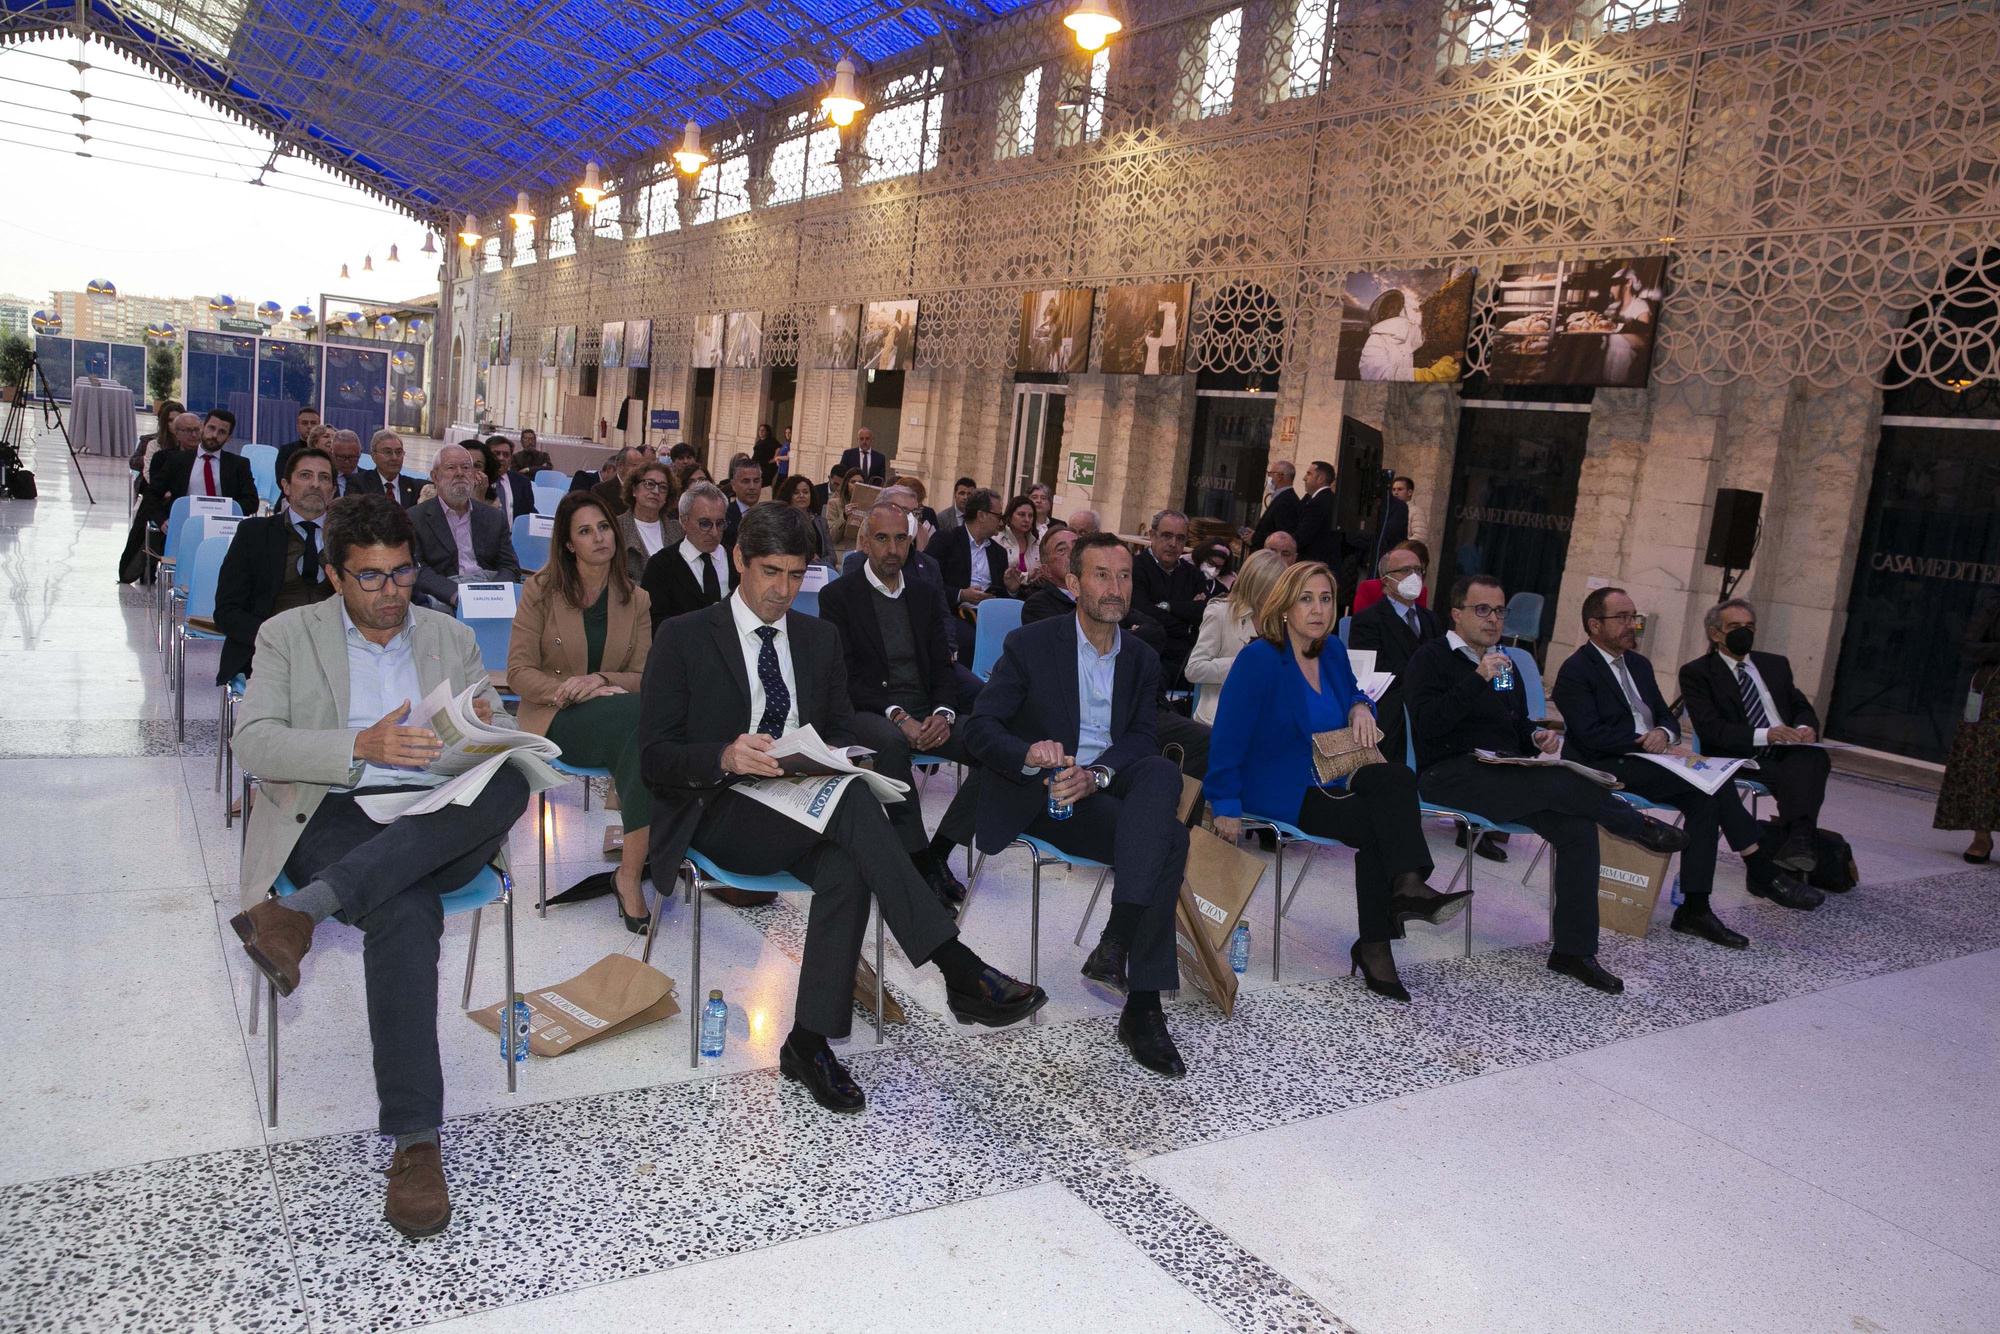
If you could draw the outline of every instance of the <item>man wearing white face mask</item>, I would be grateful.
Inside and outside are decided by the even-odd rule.
[[[1380,748],[1384,757],[1395,763],[1405,762],[1405,722],[1400,683],[1410,658],[1422,644],[1441,637],[1444,632],[1434,612],[1417,604],[1424,591],[1425,568],[1421,548],[1405,541],[1383,555],[1378,571],[1385,598],[1353,616],[1347,641],[1350,649],[1372,651],[1376,653],[1375,670],[1392,672],[1397,678],[1376,707],[1384,738]]]

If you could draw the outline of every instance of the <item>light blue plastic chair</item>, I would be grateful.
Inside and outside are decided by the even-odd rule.
[[[511,539],[519,565],[524,572],[542,569],[550,556],[551,537],[533,535],[530,530],[534,516],[520,515],[514,519],[511,531]]]
[[[550,468],[537,471],[531,478],[531,484],[538,488],[545,487],[564,490],[568,490],[569,476],[556,469]]]
[[[1515,593],[1508,599],[1502,632],[1502,639],[1533,644],[1540,641],[1545,600],[1542,594],[1524,591]]]
[[[1462,876],[1469,891],[1473,890],[1474,859],[1477,842],[1488,834],[1496,832],[1527,836],[1535,832],[1523,825],[1497,822],[1463,809],[1438,804],[1420,798],[1420,817],[1425,818],[1442,818],[1453,822],[1465,838],[1465,852],[1461,864],[1447,887],[1447,892],[1454,890]],[[1472,934],[1473,900],[1468,898],[1464,912],[1464,956],[1470,958],[1472,953]],[[1417,769],[1414,751],[1414,730],[1406,708],[1405,714],[1406,762],[1413,772]]]
[[[1350,641],[1350,631],[1353,618],[1351,614],[1340,617],[1337,628],[1337,636],[1345,647]]]
[[[1006,636],[1021,626],[1024,602],[1011,598],[989,598],[977,604],[977,618],[972,673],[982,681],[987,680],[1002,653]]]
[[[175,716],[178,741],[185,741],[186,655],[188,641],[221,642],[225,635],[196,627],[189,623],[198,618],[212,623],[219,573],[232,539],[221,535],[202,539],[191,560],[183,562],[189,569],[185,613],[176,623],[174,629],[173,667],[175,682]]]
[[[513,622],[511,618],[466,618],[461,605],[453,610],[456,618],[473,630],[480,650],[482,664],[489,674],[504,680],[506,671]],[[500,690],[503,697],[516,698],[511,692]]]
[[[1501,651],[1514,663],[1516,674],[1520,677],[1530,718],[1539,719],[1546,716],[1547,700],[1542,676],[1531,654],[1525,649],[1506,645]]]
[[[547,516],[554,516],[561,501],[568,492],[566,487],[561,488],[536,484],[532,488],[536,513]]]
[[[801,591],[795,597],[790,609],[799,613],[817,618],[819,614],[819,591]]]
[[[280,498],[276,468],[278,449],[273,446],[252,443],[243,446],[242,455],[250,465],[254,484],[260,499],[266,507],[274,507]]]
[[[687,899],[692,907],[690,980],[686,995],[692,1002],[687,1006],[691,1068],[700,1068],[699,1036],[700,1011],[707,998],[701,983],[702,906],[708,889],[725,887],[747,892],[810,893],[810,887],[787,872],[768,875],[744,875],[726,871],[702,853],[690,848],[679,872],[685,879]],[[875,911],[875,1033],[877,1046],[884,1041],[884,1002],[883,985],[884,941],[882,918],[878,907]],[[657,897],[647,933],[641,962],[649,962],[662,911],[670,893]]]
[[[1075,943],[1080,944],[1112,867],[1105,863],[1064,852],[1042,839],[1024,833],[1013,840],[1009,846],[1027,849],[1031,855],[1030,984],[1038,982],[1039,928],[1042,872],[1045,867],[1059,864],[1071,871],[1079,869],[1097,869],[1099,876],[1075,936]],[[967,897],[959,915],[961,929],[972,904],[972,894],[989,858],[982,852],[976,859],[967,890]]]
[[[515,995],[515,964],[510,877],[488,865],[463,887],[439,896],[445,916],[468,912],[473,913],[460,1009],[469,1010],[483,909],[497,901],[504,910],[505,998]],[[260,1000],[268,990],[270,1015],[266,1030],[267,1068],[267,1126],[276,1127],[278,1116],[278,997],[276,984],[253,972],[251,983],[252,1005],[248,1031],[253,1035],[258,1031]],[[281,899],[296,892],[298,888],[282,872],[270,892]],[[503,1044],[501,1058],[506,1069],[508,1092],[517,1092],[516,1062],[509,1060]],[[250,812],[247,799],[244,814],[246,829]]]
[[[376,465],[371,454],[365,452],[360,456],[357,466],[360,470],[376,471]]]

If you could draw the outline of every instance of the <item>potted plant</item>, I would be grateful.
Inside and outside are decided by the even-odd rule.
[[[0,398],[10,401],[26,398],[33,364],[33,350],[27,339],[18,333],[11,333],[0,337]]]
[[[180,355],[178,345],[161,345],[153,348],[149,355],[147,369],[147,386],[156,404],[173,397],[180,375]]]

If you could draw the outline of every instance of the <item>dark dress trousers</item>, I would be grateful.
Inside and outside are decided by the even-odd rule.
[[[1598,827],[1625,838],[1635,837],[1644,826],[1638,813],[1594,782],[1563,769],[1485,765],[1473,758],[1475,748],[1511,755],[1531,755],[1535,749],[1524,689],[1517,674],[1509,691],[1495,691],[1467,657],[1439,638],[1419,648],[1410,660],[1404,694],[1416,747],[1419,793],[1428,801],[1473,812],[1496,822],[1523,824],[1547,840],[1554,854],[1553,881],[1556,899],[1553,948],[1565,954],[1591,956],[1597,951]]]
[[[1348,647],[1355,650],[1370,650],[1376,653],[1375,670],[1391,673],[1397,678],[1377,703],[1377,712],[1384,739],[1380,750],[1391,763],[1405,763],[1407,753],[1407,730],[1404,706],[1405,677],[1410,659],[1421,645],[1443,637],[1444,630],[1436,614],[1425,608],[1413,607],[1417,622],[1416,629],[1411,627],[1404,607],[1387,598],[1355,614],[1349,628]]]
[[[1290,486],[1284,486],[1274,494],[1253,528],[1250,549],[1254,551],[1262,548],[1264,540],[1274,531],[1293,532],[1297,524],[1302,502],[1297,492]]]
[[[795,1014],[799,1026],[828,1038],[845,1037],[851,1028],[853,982],[873,897],[905,957],[920,965],[957,934],[951,919],[901,847],[878,798],[859,780],[847,786],[825,831],[818,834],[730,788],[743,780],[720,767],[728,744],[753,728],[749,678],[730,605],[727,601],[671,621],[648,656],[643,684],[640,731],[644,779],[655,798],[649,846],[651,863],[662,875],[678,868],[691,845],[728,870],[751,875],[790,872],[813,889]],[[839,631],[819,618],[792,612],[784,618],[799,718],[832,747],[856,744]]]
[[[1758,842],[1759,830],[1730,783],[1711,797],[1652,762],[1640,758],[1642,737],[1635,729],[1632,711],[1616,673],[1596,647],[1586,641],[1559,669],[1551,694],[1565,721],[1564,757],[1616,775],[1633,793],[1682,811],[1689,842],[1680,862],[1684,894],[1705,896],[1712,892],[1719,837],[1725,836],[1738,852]],[[1661,694],[1650,662],[1634,651],[1622,655],[1637,692],[1654,719],[1677,743],[1681,738],[1678,723]]]
[[[1679,681],[1688,720],[1705,753],[1725,757],[1755,756],[1759,765],[1754,777],[1768,788],[1777,806],[1777,840],[1809,834],[1816,828],[1831,768],[1828,752],[1819,746],[1779,745],[1758,749],[1735,671],[1727,658],[1715,650],[1681,667]],[[1787,658],[1753,650],[1748,659],[1764,682],[1779,716],[1769,719],[1769,725],[1820,728],[1820,720],[1810,700],[1797,687]]]
[[[676,544],[662,548],[648,559],[639,582],[650,598],[653,634],[657,636],[665,621],[718,603],[736,589],[740,577],[728,553],[719,547],[712,554],[720,560],[724,573],[718,577],[718,596],[711,600]]]
[[[1080,731],[1077,619],[1072,616],[1023,627],[1008,636],[1000,659],[979,698],[966,737],[967,746],[985,768],[977,815],[977,847],[990,856],[1026,832],[1064,851],[1113,866],[1113,904],[1132,903],[1145,909],[1129,954],[1128,977],[1134,990],[1173,990],[1179,983],[1172,918],[1187,859],[1188,831],[1177,818],[1182,774],[1161,753],[1154,727],[1160,678],[1159,657],[1141,642],[1123,632],[1114,666],[1108,747],[1094,762],[1115,771],[1108,790],[1078,799],[1069,820],[1055,821],[1047,816],[1047,790],[1041,772],[1022,772],[1028,749],[1035,742],[1053,739],[1074,755]]]
[[[456,604],[457,595],[456,577],[459,570],[459,555],[441,499],[434,497],[410,511],[416,538],[415,555],[419,568],[417,589],[448,607]],[[508,525],[498,509],[473,501],[469,507],[474,558],[480,568],[494,572],[493,578],[518,583],[522,577]]]
[[[155,456],[146,493],[155,522],[164,522],[175,500],[191,493],[194,472],[202,455],[200,450],[163,451]],[[219,494],[235,501],[244,515],[255,515],[260,504],[249,462],[238,455],[220,451],[214,456]]]
[[[251,671],[258,631],[271,616],[286,579],[288,544],[293,532],[287,513],[245,519],[234,535],[218,575],[213,620],[226,637],[222,645],[216,683],[220,685]],[[332,593],[322,569],[315,580],[322,597]]]

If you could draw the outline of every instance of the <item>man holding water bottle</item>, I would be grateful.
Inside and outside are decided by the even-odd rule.
[[[1549,841],[1554,857],[1552,879],[1556,904],[1549,968],[1607,993],[1622,993],[1623,981],[1597,963],[1599,827],[1662,854],[1683,851],[1688,840],[1681,830],[1640,814],[1592,780],[1554,764],[1531,767],[1482,761],[1475,752],[1506,758],[1559,754],[1564,736],[1530,718],[1525,693],[1509,658],[1499,649],[1507,595],[1492,576],[1468,575],[1454,583],[1449,599],[1451,629],[1443,639],[1424,644],[1410,659],[1404,684],[1417,765],[1419,793],[1426,801],[1466,811],[1496,822],[1524,824]]]
[[[1181,771],[1161,754],[1154,725],[1161,670],[1159,654],[1120,627],[1131,610],[1133,557],[1114,533],[1093,533],[1075,542],[1067,582],[1077,613],[1028,625],[1010,634],[966,729],[965,742],[989,776],[979,798],[976,847],[991,856],[1025,832],[1073,855],[1109,864],[1115,874],[1110,921],[1081,971],[1087,980],[1127,996],[1117,1035],[1142,1066],[1171,1078],[1186,1070],[1164,1022],[1159,993],[1179,988],[1173,916],[1188,852],[1188,829],[1177,819]]]

